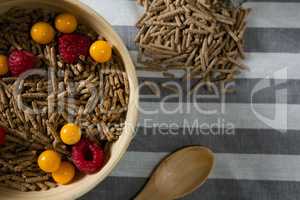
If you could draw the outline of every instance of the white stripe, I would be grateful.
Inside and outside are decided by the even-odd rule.
[[[249,27],[263,27],[268,28],[272,27],[289,28],[300,28],[299,18],[300,18],[300,3],[277,3],[271,2],[267,3],[263,2],[250,2],[245,4],[245,7],[253,8],[253,12],[251,14],[249,18]],[[85,3],[94,9],[100,14],[108,20],[111,24],[116,25],[122,25],[133,26],[136,22],[139,16],[141,16],[143,12],[143,8],[141,6],[137,5],[136,1],[130,0],[80,0]]]
[[[300,4],[298,3],[289,3],[261,2],[250,2],[245,4],[245,7],[252,8],[252,11],[249,18],[248,19],[249,24],[247,25],[250,27],[254,27],[275,28],[300,28],[300,22],[299,24],[300,14]]]
[[[286,79],[300,79],[300,72],[299,68],[300,58],[300,54],[286,53],[246,53],[246,59],[244,62],[249,68],[249,70],[244,71],[237,77],[242,78],[273,78],[274,73],[287,68],[287,74]],[[143,77],[163,77],[160,72],[153,72],[138,70],[138,76]],[[129,51],[135,63],[138,63],[137,60],[138,51]],[[183,73],[184,74],[182,70],[174,70],[169,72],[173,73],[177,77],[182,77]]]
[[[291,130],[299,130],[300,128],[299,117],[297,117],[300,112],[300,105],[288,104],[272,104],[230,103],[199,103],[195,102],[187,103],[166,103],[162,100],[160,103],[154,102],[140,102],[140,111],[139,126],[147,127],[176,128],[184,127],[189,128],[208,129],[212,127],[218,127],[225,131],[230,130],[233,128],[258,129],[269,129],[286,130],[287,128]],[[278,92],[278,98],[284,98],[285,96]],[[211,114],[203,113],[206,111],[212,112]],[[280,99],[280,101],[286,101],[286,99]]]
[[[101,15],[109,22],[113,25],[132,26],[134,26],[138,18],[142,15],[143,11],[143,8],[136,3],[136,1],[128,0],[80,0],[95,10]]]
[[[287,181],[300,181],[300,174],[299,170],[300,162],[300,156],[296,155],[276,155],[254,154],[217,154],[216,155],[215,167],[210,177],[212,179],[227,179],[260,180]],[[125,177],[149,177],[149,176],[154,168],[168,153],[137,152],[127,152],[117,168],[113,171],[112,176]]]

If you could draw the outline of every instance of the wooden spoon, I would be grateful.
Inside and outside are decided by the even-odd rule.
[[[153,174],[146,186],[143,190],[134,200],[168,200],[177,199],[182,197],[192,192],[205,182],[213,167],[214,163],[214,156],[211,150],[207,148],[198,146],[194,146],[190,147],[184,148],[172,154],[162,161]]]

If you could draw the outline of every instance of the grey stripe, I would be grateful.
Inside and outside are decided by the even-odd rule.
[[[282,133],[278,131],[269,129],[265,130],[253,129],[238,129],[234,130],[234,135],[230,135],[229,132],[220,129],[206,130],[194,128],[187,128],[169,129],[156,127],[150,128],[138,127],[136,135],[129,148],[130,151],[153,152],[170,152],[182,147],[190,145],[200,145],[207,146],[214,150],[217,153],[238,153],[261,154],[300,154],[300,136],[299,131],[288,130],[287,133]]]
[[[216,180],[209,180],[199,189],[190,195],[182,199],[183,200],[257,200],[295,200],[299,198],[300,194],[300,184],[296,182],[263,181],[235,180],[226,180],[222,179]],[[102,183],[97,186],[94,190],[83,196],[80,200],[97,200],[101,199],[106,200],[128,200],[133,199],[136,193],[138,193],[145,184],[147,180],[146,178],[138,178],[116,177],[109,177]]]
[[[300,84],[300,80],[285,80],[263,79],[237,79],[235,82],[235,88],[237,92],[225,95],[225,103],[263,103],[270,104],[277,103],[300,104],[300,87],[298,87]],[[201,97],[201,94],[207,94],[206,90],[202,88],[195,94],[199,94],[199,98],[188,98],[187,91],[188,83],[192,86],[196,83],[193,81],[189,82],[191,83],[183,82],[178,78],[176,79],[166,78],[144,77],[139,77],[139,82],[142,83],[146,81],[158,87],[160,92],[158,96],[153,95],[153,92],[146,86],[140,85],[140,97],[141,101],[148,102],[159,102],[163,101],[168,102],[213,102],[217,103],[222,101],[221,95],[214,95],[210,98]],[[182,94],[171,98],[165,98],[168,96],[175,93],[174,92],[161,86],[164,83],[169,83],[170,81],[179,85],[183,90]],[[282,90],[287,90],[287,95],[286,99],[282,98],[276,98],[276,92]],[[255,93],[251,100],[251,93],[257,85],[265,85],[265,83],[267,87]],[[219,94],[221,92],[218,90]]]
[[[294,3],[300,3],[300,0],[246,0],[246,2],[276,2],[287,3],[291,3],[289,2]]]
[[[290,53],[246,53],[246,60],[243,62],[250,68],[237,76],[239,77],[237,78],[244,79],[296,79],[296,80],[300,79],[300,72],[299,68],[300,58],[300,54]],[[163,74],[158,71],[147,71],[140,69],[137,72],[138,76],[143,77],[151,77],[164,78]],[[137,63],[138,51],[130,51],[131,56],[136,65],[142,67],[142,65]],[[184,74],[184,70],[170,70],[170,72],[178,78],[182,77]]]
[[[275,52],[296,53],[300,53],[300,29],[275,28],[248,28],[246,32],[245,39],[245,52]],[[137,50],[137,47],[134,42],[134,38],[136,34],[136,28],[132,26],[114,26],[114,28],[119,34],[125,43],[129,50]]]
[[[284,3],[289,2],[294,2],[298,3],[299,2],[300,4],[300,0],[245,0],[245,2],[280,2]],[[232,0],[235,1],[244,1],[242,0]],[[135,0],[128,0],[131,1],[137,1]]]
[[[300,29],[293,29],[273,28],[250,28],[246,31],[245,40],[245,51],[248,52],[280,52],[299,53],[300,51]]]

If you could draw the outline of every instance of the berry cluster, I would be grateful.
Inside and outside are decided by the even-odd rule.
[[[48,44],[54,41],[56,34],[55,30],[57,30],[63,34],[58,37],[59,51],[60,55],[64,62],[68,64],[73,64],[77,62],[80,56],[86,56],[90,55],[93,60],[99,63],[103,63],[109,61],[112,55],[112,49],[111,45],[107,42],[103,40],[99,40],[92,43],[91,39],[87,36],[76,33],[75,32],[78,24],[75,16],[68,13],[64,13],[57,16],[55,20],[55,29],[50,25],[49,23],[43,22],[38,22],[33,25],[30,32],[31,37],[33,41],[39,44],[44,45]],[[22,73],[37,66],[38,60],[37,56],[30,52],[23,50],[12,50],[8,56],[4,55],[0,55],[0,76],[3,76],[9,73],[14,77],[18,76]]]

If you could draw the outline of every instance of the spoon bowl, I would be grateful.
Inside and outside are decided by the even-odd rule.
[[[155,200],[157,199],[162,200],[166,200],[177,199],[187,195],[195,190],[206,181],[213,167],[214,163],[214,156],[212,151],[207,148],[199,146],[194,146],[190,147],[184,148],[172,154],[162,161],[155,171],[152,175],[149,181],[144,189],[136,198],[136,200],[146,200],[150,199]]]

